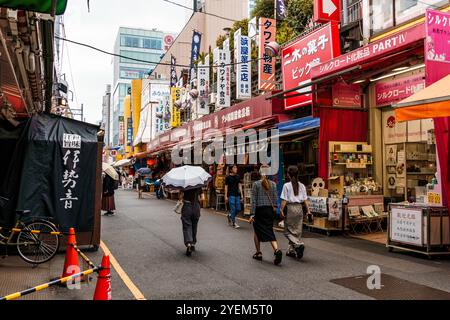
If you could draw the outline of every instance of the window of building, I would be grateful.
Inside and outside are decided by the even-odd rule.
[[[140,44],[140,39],[137,37],[128,36],[122,35],[121,38],[121,46],[132,47],[141,47]]]
[[[157,39],[153,39],[147,38],[148,39],[143,39],[143,48],[150,49],[158,50],[162,50],[162,41]]]
[[[424,14],[426,9],[431,8],[438,8],[450,2],[449,0],[372,0],[370,2],[371,10],[370,14],[371,34],[372,35],[379,33],[391,27],[401,24]]]
[[[120,58],[120,62],[126,63],[141,64],[157,63],[161,60],[161,55],[158,53],[143,52],[133,51],[121,50],[120,53],[122,57]],[[140,60],[142,61],[137,61],[131,59],[134,59]],[[132,58],[130,59],[126,59],[128,58]]]

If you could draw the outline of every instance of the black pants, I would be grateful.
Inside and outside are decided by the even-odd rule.
[[[193,204],[184,202],[181,215],[182,227],[183,230],[184,242],[186,246],[189,244],[195,245],[197,241],[197,229],[198,223],[200,216],[200,206],[198,202]]]

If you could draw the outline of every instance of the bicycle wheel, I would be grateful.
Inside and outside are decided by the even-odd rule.
[[[59,247],[59,236],[50,234],[48,233],[58,231],[52,223],[45,221],[34,221],[25,225],[24,229],[19,234],[17,240],[17,249],[22,259],[28,263],[35,264],[42,264],[52,259],[55,255]],[[38,234],[31,233],[31,230],[37,230],[43,232]]]

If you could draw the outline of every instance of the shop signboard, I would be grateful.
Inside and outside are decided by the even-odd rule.
[[[265,45],[271,42],[276,41],[276,20],[274,19],[265,18],[261,17],[259,20],[259,58],[258,62],[259,70],[258,87],[260,91],[270,91],[274,90],[276,85],[275,72],[275,58],[270,56],[265,53]]]
[[[124,118],[123,116],[119,116],[119,145],[124,145]]]
[[[357,84],[350,84],[348,85],[344,83],[337,83],[332,86],[333,106],[336,107],[361,107],[361,87]]]
[[[338,22],[339,24],[340,20],[341,12],[340,8],[341,0],[314,0],[314,21],[320,23],[326,23],[330,21]]]
[[[175,107],[175,102],[181,99],[181,88],[177,87],[172,87],[171,90],[171,97],[170,101],[171,105],[171,120],[172,128],[175,128],[180,126],[181,122],[181,113],[179,108]]]
[[[249,37],[241,35],[241,28],[235,32],[234,37],[235,52],[236,72],[236,99],[241,100],[251,99],[251,42]]]
[[[231,69],[230,64],[231,60],[229,51],[222,50],[218,50],[219,61],[217,70],[217,93],[216,108],[223,108],[230,107],[231,99]]]
[[[427,86],[439,80],[444,76],[450,74],[450,13],[429,9],[426,12],[426,20],[425,24],[426,28],[425,54],[426,78]]]
[[[416,245],[422,246],[424,242],[423,239],[423,232],[422,230],[423,226],[422,219],[423,221],[422,209],[418,208],[411,208],[393,207],[392,209],[390,221],[390,240],[405,244]]]
[[[425,80],[424,73],[419,73],[414,75],[398,78],[388,81],[384,82],[380,82],[375,85],[376,106],[384,106],[389,105],[402,100],[421,90],[425,88]]]
[[[127,146],[131,146],[132,145],[133,135],[133,128],[132,121],[133,121],[131,117],[127,119],[127,137],[126,142],[127,140]]]
[[[191,55],[190,68],[190,72],[189,77],[190,75],[190,81],[192,81],[197,78],[197,68],[195,64],[198,59],[198,58],[200,51],[201,38],[202,34],[194,29],[193,33],[192,42]]]
[[[324,214],[324,215],[328,213],[327,199],[329,199],[326,197],[308,197],[308,205],[311,211],[311,212],[319,214]]]
[[[282,62],[283,84],[283,90],[289,90],[311,82],[311,71],[313,67],[323,62],[331,59],[340,54],[339,37],[338,25],[328,24],[289,44],[282,49]],[[312,104],[312,94],[308,93],[301,95],[298,93],[311,92],[310,86],[286,95],[297,95],[297,96],[285,99],[285,109],[291,109]]]
[[[320,64],[311,69],[311,78],[315,79],[331,75],[336,73],[381,57],[401,50],[409,46],[413,43],[424,39],[425,33],[423,24],[419,24],[372,43],[328,61],[322,60]]]
[[[199,95],[198,104],[198,111],[197,109],[198,114],[203,115],[209,114],[208,97],[209,99],[209,87],[210,83],[209,79],[210,75],[209,68],[209,54],[205,58],[205,63],[199,63],[198,76],[198,84],[197,82]]]

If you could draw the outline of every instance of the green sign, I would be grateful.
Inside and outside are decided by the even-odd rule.
[[[0,7],[7,7],[13,9],[18,9],[43,13],[51,14],[52,4],[52,0],[0,0]],[[56,9],[56,15],[60,15],[65,13],[66,8],[68,0],[57,0]]]

